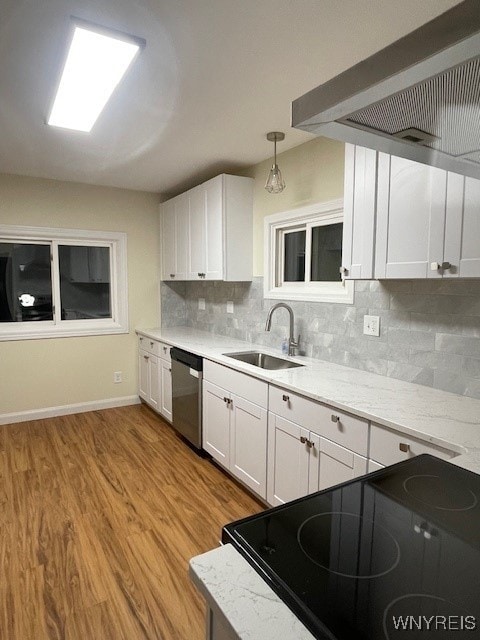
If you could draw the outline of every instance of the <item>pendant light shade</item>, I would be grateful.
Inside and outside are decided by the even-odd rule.
[[[271,168],[264,188],[270,193],[277,194],[283,192],[286,186],[281,172],[276,161],[276,145],[277,141],[283,141],[286,135],[282,132],[270,132],[266,135],[268,141],[274,141],[274,163]]]

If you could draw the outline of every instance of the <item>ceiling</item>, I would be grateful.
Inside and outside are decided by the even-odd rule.
[[[170,196],[218,173],[238,170],[272,156],[273,145],[264,138],[269,130],[286,131],[286,140],[277,147],[280,152],[309,140],[311,135],[290,128],[290,104],[294,99],[458,3],[458,0],[255,0],[40,0],[0,0],[0,172],[159,192]],[[147,44],[89,134],[51,128],[45,122],[61,72],[71,15],[144,38]]]

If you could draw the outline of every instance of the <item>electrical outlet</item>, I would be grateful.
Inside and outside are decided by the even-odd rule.
[[[233,301],[227,301],[227,313],[234,313],[234,305]]]
[[[122,381],[122,372],[120,371],[115,371],[114,374],[113,379],[114,383],[121,383]]]
[[[198,309],[202,311],[204,311],[206,308],[205,299],[203,298],[199,298],[198,301]]]
[[[364,315],[364,323],[363,334],[367,335],[379,337],[380,335],[380,320],[379,316]]]

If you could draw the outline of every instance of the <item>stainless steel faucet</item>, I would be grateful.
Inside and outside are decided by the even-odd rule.
[[[295,356],[295,351],[299,346],[300,336],[299,334],[297,340],[294,339],[294,313],[291,307],[285,303],[279,302],[272,306],[268,313],[266,322],[265,331],[270,331],[271,327],[271,322],[273,313],[276,309],[280,308],[284,308],[288,311],[290,319],[289,338],[289,343],[288,356]]]

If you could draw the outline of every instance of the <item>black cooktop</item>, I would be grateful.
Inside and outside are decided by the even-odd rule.
[[[343,640],[385,640],[480,639],[480,476],[428,455],[422,455],[361,478],[297,500],[225,526],[222,537],[223,543],[232,543],[238,549],[318,639]]]

